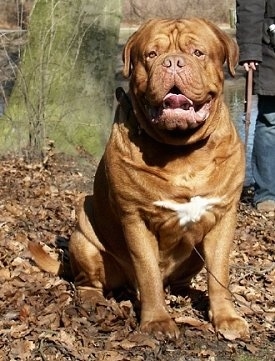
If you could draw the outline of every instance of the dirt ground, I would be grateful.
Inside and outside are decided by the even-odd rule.
[[[115,295],[111,295],[106,301],[96,300],[91,303],[82,303],[78,297],[72,282],[40,271],[33,262],[27,247],[28,241],[41,242],[52,255],[58,254],[66,260],[66,244],[75,224],[75,207],[79,198],[87,192],[91,192],[96,163],[93,159],[87,158],[80,160],[58,155],[51,149],[43,164],[28,164],[22,157],[6,156],[0,160],[0,280],[1,284],[0,303],[0,359],[4,361],[13,360],[106,360],[110,361],[131,360],[164,360],[186,360],[190,361],[203,360],[219,361],[224,360],[263,360],[268,361],[275,360],[275,306],[274,302],[275,290],[275,243],[274,214],[267,217],[257,213],[251,205],[252,189],[245,189],[239,206],[238,223],[231,260],[231,290],[238,310],[249,322],[252,337],[247,341],[219,339],[215,334],[207,318],[207,297],[205,280],[206,270],[198,275],[193,283],[194,290],[185,296],[173,296],[167,289],[166,299],[171,315],[177,322],[181,330],[181,337],[175,341],[154,338],[138,332],[138,306],[131,295],[123,291]]]

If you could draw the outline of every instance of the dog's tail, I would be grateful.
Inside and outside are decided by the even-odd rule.
[[[57,275],[59,275],[63,273],[62,267],[62,263],[61,262],[54,259],[44,250],[40,244],[33,242],[29,241],[28,246],[28,248],[33,257],[33,259],[38,266],[38,267],[47,272]]]

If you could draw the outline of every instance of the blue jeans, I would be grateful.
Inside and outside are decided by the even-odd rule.
[[[255,183],[255,193],[254,200],[255,204],[267,200],[275,200],[275,96],[264,96],[258,95],[258,115],[256,121],[252,158],[252,170]]]

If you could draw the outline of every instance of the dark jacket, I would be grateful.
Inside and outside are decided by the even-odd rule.
[[[239,64],[242,64],[246,61],[255,61],[259,63],[258,68],[254,75],[254,93],[261,95],[270,95],[275,96],[275,48],[271,47],[268,31],[268,27],[275,22],[275,0],[236,0],[236,11],[237,15],[236,34],[237,40],[240,50]]]

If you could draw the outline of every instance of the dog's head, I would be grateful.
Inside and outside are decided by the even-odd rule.
[[[191,143],[208,135],[209,123],[214,121],[212,115],[216,112],[217,101],[222,93],[224,80],[223,65],[227,60],[229,72],[233,77],[238,58],[238,49],[236,43],[216,26],[208,21],[194,18],[181,20],[161,19],[150,20],[140,27],[129,39],[124,48],[123,56],[124,66],[124,75],[130,78],[130,94],[134,109],[141,127],[151,136],[159,141],[177,145]]]

